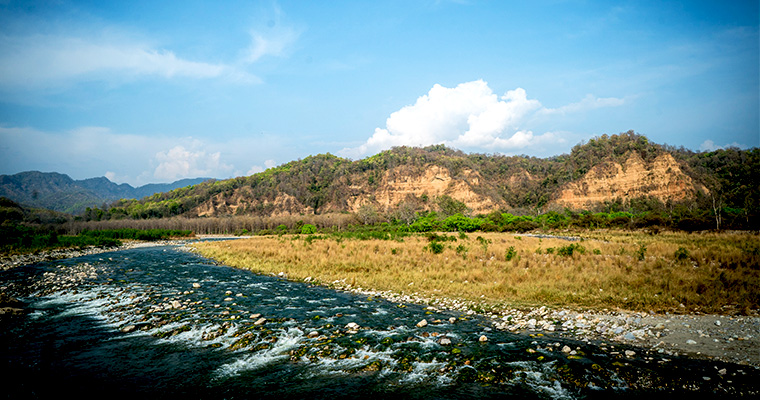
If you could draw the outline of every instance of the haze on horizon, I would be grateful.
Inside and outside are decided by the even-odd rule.
[[[168,2],[2,1],[0,6],[0,175],[32,170],[61,172],[77,179],[101,176],[134,186],[197,177],[226,178],[249,174],[313,154],[328,152],[355,160],[398,145],[423,146],[441,143],[469,152],[517,154],[545,157],[569,152],[575,144],[596,136],[634,130],[653,141],[702,151],[728,147],[760,147],[760,14],[757,1],[655,1],[631,2],[545,0],[528,3],[451,0],[400,2],[335,1],[328,4],[295,1]]]

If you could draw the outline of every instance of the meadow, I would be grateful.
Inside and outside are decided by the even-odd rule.
[[[697,233],[661,232],[657,234],[626,231],[595,230],[571,234],[580,240],[502,233],[433,233],[371,238],[337,234],[270,235],[220,242],[206,242],[195,245],[200,253],[228,265],[264,274],[284,273],[292,280],[307,280],[327,285],[345,286],[433,298],[450,298],[474,301],[486,308],[548,306],[582,309],[616,309],[651,312],[743,314],[756,313],[760,304],[760,236],[749,233]]]

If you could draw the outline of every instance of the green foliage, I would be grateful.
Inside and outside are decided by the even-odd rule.
[[[450,216],[446,218],[442,221],[443,229],[447,231],[472,232],[480,229],[482,225],[483,220],[479,218],[470,218],[465,216],[461,214],[456,214]]]
[[[430,232],[436,230],[440,227],[440,222],[436,218],[436,216],[433,212],[423,217],[420,217],[409,226],[409,230],[413,232]]]
[[[448,195],[442,195],[437,198],[436,203],[438,206],[442,215],[445,216],[452,216],[456,214],[463,214],[467,212],[467,208],[466,204],[453,198]]]
[[[301,234],[305,234],[310,235],[308,234],[313,234],[317,233],[317,227],[311,224],[306,224],[301,227]]]
[[[572,257],[574,253],[585,254],[586,250],[582,245],[573,243],[567,246],[560,247],[556,249],[556,254],[561,256]],[[548,254],[550,249],[547,249]]]
[[[455,250],[457,254],[458,255],[463,256],[461,257],[466,258],[469,251],[469,248],[463,244],[459,244]]]
[[[484,254],[488,255],[487,254],[489,245],[493,242],[492,241],[491,239],[486,239],[480,236],[479,235],[476,239],[479,243],[483,249]]]
[[[638,260],[643,261],[645,258],[646,249],[646,245],[642,243],[636,252],[636,256]]]
[[[188,237],[193,235],[193,232],[189,230],[152,229],[145,230],[126,228],[122,229],[96,230],[85,230],[80,233],[79,236],[95,238],[120,239],[128,239],[144,241],[151,241],[164,240],[176,237]]]
[[[690,258],[690,254],[688,250],[682,247],[679,247],[674,253],[674,258],[679,261],[684,261],[689,259]]]
[[[427,251],[429,251],[434,254],[438,254],[442,253],[444,249],[444,245],[436,241],[433,241],[427,244],[423,249]]]
[[[506,251],[505,256],[505,260],[508,261],[512,260],[517,254],[516,250],[515,250],[514,246],[510,246]]]

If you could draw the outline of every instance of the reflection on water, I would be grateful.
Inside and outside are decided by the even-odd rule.
[[[747,367],[682,359],[669,360],[647,355],[630,358],[607,352],[593,345],[560,339],[492,331],[484,319],[349,294],[220,266],[198,256],[168,246],[127,250],[31,266],[3,272],[0,283],[9,293],[28,302],[29,315],[3,320],[1,338],[12,398],[46,398],[68,393],[87,397],[137,395],[202,398],[346,398],[361,395],[413,398],[474,398],[505,397],[554,399],[659,396],[666,398],[676,393],[696,393],[720,396],[751,393],[759,388],[757,371]],[[566,345],[576,351],[571,355],[559,350]],[[422,318],[429,324],[417,327]],[[716,373],[726,367],[728,374]]]

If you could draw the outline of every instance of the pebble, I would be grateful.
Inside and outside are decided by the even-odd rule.
[[[439,340],[439,344],[444,346],[449,345],[451,344],[451,340],[449,338],[443,337],[440,339]]]
[[[262,325],[266,323],[266,318],[261,318],[254,322],[254,325]]]
[[[481,335],[479,338],[479,342],[484,343],[482,342],[486,342],[488,341],[488,337],[484,335]]]
[[[415,325],[419,328],[422,328],[428,325],[428,323],[426,319],[424,319],[420,321]]]

